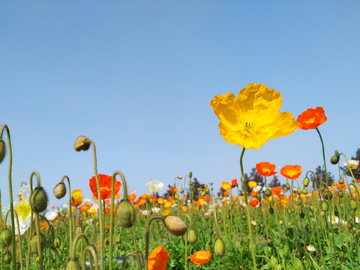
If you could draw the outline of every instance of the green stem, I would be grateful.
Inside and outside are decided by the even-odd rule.
[[[1,139],[5,128],[7,135],[8,144],[9,156],[9,163],[8,178],[9,188],[10,204],[11,216],[11,220],[12,228],[11,226],[12,238],[12,242],[11,247],[13,251],[17,250],[16,249],[15,244],[15,222],[13,204],[12,182],[11,176],[12,166],[12,151],[10,133],[8,126],[4,124],[1,128],[0,133],[0,137]],[[13,252],[12,257],[12,270],[16,270],[16,253],[17,252]]]
[[[39,259],[40,269],[41,270],[43,269],[43,256],[41,246],[41,237],[40,228],[39,213],[37,212],[35,212],[35,224],[37,239],[37,246]]]
[[[62,177],[61,183],[63,183],[65,179],[67,179],[69,191],[69,211],[70,209],[69,218],[69,243],[70,241],[69,246],[70,246],[69,249],[71,255],[72,251],[72,241],[74,232],[73,231],[73,225],[72,208],[72,204],[71,206],[72,199],[71,186],[69,177],[66,175]]]
[[[150,226],[152,221],[156,219],[164,220],[166,218],[163,216],[153,216],[149,218],[146,225],[146,235],[145,252],[145,270],[148,270],[148,262],[149,252],[150,234]]]
[[[241,176],[242,174],[243,189],[245,198],[247,213],[247,222],[249,231],[250,239],[250,248],[251,250],[254,267],[255,270],[257,270],[256,257],[255,251],[254,248],[253,238],[251,225],[250,214],[250,210],[247,197],[246,186],[244,176],[243,163],[242,161],[245,150],[245,148],[243,148],[240,158]]]
[[[138,270],[139,269],[141,270],[142,268],[141,260],[138,254],[137,253],[129,252],[131,253],[127,253],[125,256],[123,261],[122,270],[125,270],[126,261],[129,256],[133,256],[136,260],[138,266]]]
[[[82,238],[84,238],[86,242],[86,245],[89,245],[89,241],[87,236],[83,233],[81,233],[77,235],[74,240],[72,244],[73,246],[72,251],[71,255],[70,253],[72,259],[73,259],[77,258],[75,256],[76,247],[78,243],[78,241]]]
[[[85,265],[86,259],[86,255],[89,251],[91,255],[95,265],[95,270],[98,270],[98,265],[97,254],[95,248],[92,246],[86,246],[83,252],[82,259],[82,263],[83,269],[86,269]],[[90,265],[92,266],[93,264],[91,260],[90,261]]]
[[[33,223],[33,212],[31,208],[31,220],[29,232],[28,237],[28,243],[30,243],[32,235],[34,221]],[[37,181],[39,182],[40,181],[40,177],[38,173],[37,172],[33,172],[30,177],[30,183],[31,195],[33,192],[33,183],[32,179],[34,175],[37,177]],[[27,260],[26,269],[28,270],[30,265],[30,256],[31,258],[30,248],[28,248]]]

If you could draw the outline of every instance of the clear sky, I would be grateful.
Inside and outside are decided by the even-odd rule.
[[[226,143],[219,133],[218,119],[209,105],[214,96],[232,92],[236,94],[249,83],[261,83],[280,92],[283,97],[282,111],[289,111],[296,117],[308,108],[323,107],[329,121],[319,127],[325,143],[329,170],[338,177],[337,168],[328,162],[336,149],[351,157],[360,146],[359,103],[360,97],[360,1],[195,1],[91,1],[11,1],[1,0],[0,8],[0,124],[7,124],[11,132],[13,155],[13,189],[16,196],[22,181],[28,182],[32,171],[39,172],[42,184],[49,194],[49,207],[65,203],[66,199],[56,200],[51,191],[64,175],[69,175],[73,189],[82,189],[85,198],[92,198],[88,180],[94,175],[92,152],[75,152],[73,148],[76,137],[83,135],[95,140],[98,157],[98,172],[110,175],[117,170],[123,171],[128,181],[129,190],[137,190],[138,197],[147,191],[145,183],[152,179],[161,180],[167,187],[179,175],[185,176],[190,170],[201,183],[214,183],[214,191],[218,191],[222,181],[229,181],[240,176],[239,159],[242,147]],[[247,173],[259,162],[266,161],[276,164],[279,169],[286,165],[302,165],[304,173],[323,164],[320,140],[315,130],[298,130],[289,136],[269,141],[259,150],[246,150],[244,157],[244,168]],[[3,205],[8,205],[8,157],[0,166],[0,184]]]

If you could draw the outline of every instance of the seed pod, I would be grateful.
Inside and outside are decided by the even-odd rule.
[[[134,206],[127,200],[123,200],[119,205],[116,211],[116,216],[117,224],[122,227],[125,228],[130,228],[135,224],[136,220],[136,212]]]
[[[328,211],[329,207],[329,204],[325,201],[324,200],[321,204],[321,207],[324,212]]]
[[[308,193],[308,189],[307,188],[303,188],[302,190],[302,194],[307,195]]]
[[[36,187],[32,194],[31,193],[30,204],[32,209],[35,213],[39,213],[45,211],[47,207],[48,203],[48,199],[46,193],[42,187]]]
[[[342,244],[341,249],[344,253],[347,253],[347,247],[344,245],[343,246]]]
[[[66,194],[66,187],[64,183],[62,182],[61,182],[54,188],[53,192],[56,198],[59,199],[63,198]]]
[[[30,250],[31,254],[38,254],[38,248],[37,243],[38,235],[34,234],[30,241]],[[46,245],[46,239],[44,235],[40,233],[40,242],[41,252],[45,249]]]
[[[0,162],[1,164],[4,159],[6,152],[5,143],[0,137]]]
[[[309,183],[309,178],[307,177],[305,177],[303,181],[303,185],[304,187],[308,187]]]
[[[77,259],[70,259],[70,260],[67,265],[65,269],[66,270],[80,270],[82,269],[80,263]]]
[[[339,155],[333,155],[335,156],[331,157],[330,162],[334,165],[336,165],[339,161]]]
[[[286,190],[290,190],[290,184],[288,183],[286,183],[285,188],[286,186]]]
[[[5,253],[3,259],[4,257],[4,261],[6,264],[10,264],[12,260],[12,254],[9,252],[7,252]]]
[[[300,194],[302,193],[302,189],[300,187],[297,189],[297,193]]]
[[[198,237],[195,231],[196,230],[190,229],[187,236],[188,242],[192,245],[196,243],[198,239]]]
[[[166,228],[172,233],[176,235],[181,235],[185,234],[187,230],[187,226],[183,219],[175,215],[170,215],[166,216],[163,222]]]
[[[8,229],[4,229],[0,234],[0,244],[4,247],[9,247],[11,244],[12,240],[12,236],[9,230]]]
[[[274,210],[271,206],[269,209],[270,214],[273,214],[274,212]]]
[[[225,245],[222,239],[221,238],[217,238],[214,245],[214,252],[215,256],[223,257],[225,253]]]
[[[350,204],[350,208],[353,210],[356,210],[357,208],[357,202],[353,199],[351,199],[349,203]]]
[[[326,191],[324,194],[324,198],[327,200],[331,200],[333,196],[331,192],[330,191]]]
[[[265,196],[269,197],[273,194],[272,193],[270,189],[266,189],[265,193],[264,194]]]
[[[85,137],[83,136],[79,136],[76,140],[74,147],[75,150],[77,151],[81,151],[81,150],[85,151],[89,149],[90,145],[90,144],[89,140]]]
[[[345,183],[344,179],[340,178],[342,179],[339,179],[339,182],[340,184],[344,184]]]

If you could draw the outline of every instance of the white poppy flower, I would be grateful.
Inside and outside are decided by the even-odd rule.
[[[152,211],[155,213],[159,213],[160,212],[160,208],[156,207],[152,208]]]
[[[162,181],[156,180],[150,180],[147,184],[146,182],[146,187],[147,187],[149,191],[153,193],[160,192],[163,187],[164,187],[164,183],[160,182]]]
[[[50,211],[45,214],[45,218],[49,221],[51,221],[55,220],[55,219],[57,216],[58,215],[56,211]]]

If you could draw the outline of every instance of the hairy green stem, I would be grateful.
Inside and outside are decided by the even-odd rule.
[[[148,270],[148,262],[149,252],[150,234],[150,226],[152,221],[156,219],[164,220],[166,218],[163,216],[153,216],[149,218],[146,225],[146,235],[145,252],[145,270]]]

